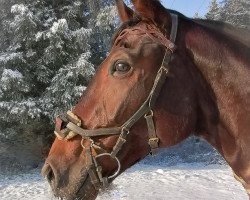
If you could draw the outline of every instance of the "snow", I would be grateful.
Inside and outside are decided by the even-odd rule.
[[[114,189],[102,194],[98,199],[99,200],[105,199],[114,200],[118,199],[125,200],[134,200],[138,199],[151,200],[151,199],[158,200],[188,200],[192,199],[207,200],[241,200],[248,199],[240,184],[235,181],[229,168],[225,166],[217,165],[204,166],[203,164],[183,164],[181,165],[165,168],[160,168],[156,166],[151,166],[139,165],[134,169],[129,170],[114,182]]]
[[[247,196],[239,183],[233,178],[232,173],[229,167],[224,165],[207,165],[203,163],[179,164],[174,166],[166,167],[162,165],[151,165],[140,163],[125,172],[115,180],[107,191],[103,192],[98,196],[97,200],[163,200],[167,199],[170,200],[188,200],[192,199],[207,200],[247,200]],[[0,175],[0,199],[5,200],[27,200],[31,199],[42,200],[53,199],[53,198],[48,185],[40,175],[40,170],[33,170],[31,173],[12,176]]]
[[[22,79],[23,77],[23,76],[19,71],[15,70],[8,69],[4,69],[2,75],[1,82],[3,82],[10,78],[15,79]]]
[[[23,4],[16,4],[11,7],[11,12],[14,13],[21,13],[19,14],[24,15],[27,11],[28,13],[28,9],[27,6],[26,6]]]
[[[63,32],[67,33],[68,31],[68,27],[67,20],[65,19],[59,19],[58,22],[54,22],[52,27],[50,29],[53,34],[56,34],[58,32],[65,33]]]
[[[7,52],[9,53],[0,53],[0,63],[6,64],[8,62],[14,60],[23,60],[21,61],[25,62],[23,58],[22,53],[18,52],[20,53],[11,52]]]

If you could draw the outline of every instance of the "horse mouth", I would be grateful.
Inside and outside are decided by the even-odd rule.
[[[92,184],[88,173],[82,173],[82,174],[77,182],[67,186],[63,188],[56,188],[51,185],[51,187],[55,197],[57,198],[69,200],[93,200],[97,198],[98,192]]]

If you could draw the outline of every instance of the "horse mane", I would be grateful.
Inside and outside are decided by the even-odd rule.
[[[191,21],[197,24],[214,31],[219,33],[225,35],[231,39],[236,41],[239,42],[244,45],[248,48],[250,48],[250,30],[246,28],[239,28],[224,22],[211,20],[207,19],[195,19],[189,18],[182,14],[177,11],[169,9],[165,9],[172,14],[176,14],[180,18],[184,19],[185,20]],[[135,18],[130,19],[129,21],[122,24],[115,33],[112,39],[112,46],[114,42],[114,41],[123,30],[129,27],[135,26],[137,24],[143,20],[137,15],[133,17]]]
[[[214,31],[222,34],[225,35],[231,39],[237,41],[250,48],[250,30],[246,28],[242,28],[236,27],[232,25],[221,21],[217,21],[206,19],[193,19],[189,18],[175,10],[167,9],[168,12],[178,15],[180,18],[190,21]]]
[[[250,46],[250,30],[245,28],[239,28],[235,27],[232,25],[219,21],[208,20],[200,19],[193,19],[192,21],[207,28],[211,29],[214,31],[218,32],[227,36],[232,39],[237,41],[241,43],[249,48]]]

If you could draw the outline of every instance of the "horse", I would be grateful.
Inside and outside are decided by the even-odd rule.
[[[116,5],[122,24],[114,36],[110,53],[99,67],[91,82],[79,101],[72,110],[56,118],[55,127],[56,137],[41,172],[47,179],[55,196],[67,199],[95,199],[100,189],[107,187],[116,177],[150,153],[155,153],[158,148],[164,148],[177,144],[193,134],[204,139],[219,151],[232,169],[236,177],[242,184],[248,194],[250,193],[250,65],[249,32],[237,29],[223,23],[190,19],[175,11],[168,10],[157,0],[132,0],[133,8],[129,8],[122,0],[116,0]]]

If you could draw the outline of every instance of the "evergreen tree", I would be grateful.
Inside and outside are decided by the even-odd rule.
[[[250,1],[248,0],[225,0],[223,1],[222,14],[221,12],[222,21],[224,21],[236,26],[250,29]]]
[[[107,47],[114,29],[115,14],[111,1],[105,1],[99,4],[98,1],[88,1],[74,0],[70,1],[62,0],[49,1],[45,0],[36,1],[26,0],[14,0],[8,1],[0,0],[0,4],[4,10],[0,15],[0,22],[3,28],[0,32],[1,39],[0,44],[0,119],[1,132],[6,133],[1,135],[7,137],[13,136],[20,132],[20,127],[26,127],[28,123],[39,124],[46,122],[44,127],[48,127],[48,118],[52,122],[55,116],[59,113],[65,111],[75,104],[86,87],[95,70],[93,65],[99,62],[106,55]],[[94,16],[94,20],[90,20]]]
[[[207,19],[216,20],[221,20],[221,10],[218,3],[217,4],[217,0],[212,0],[210,3],[209,7],[209,11],[208,12],[205,16]]]
[[[114,33],[114,30],[117,25],[115,22],[117,21],[116,19],[117,15],[113,0],[107,0],[103,1],[95,0],[89,0],[90,4],[89,2],[90,13],[88,25],[93,31],[92,39],[90,45],[91,43],[91,51],[93,54],[91,61],[96,65],[94,66],[98,66],[106,56],[109,50],[113,33]]]

